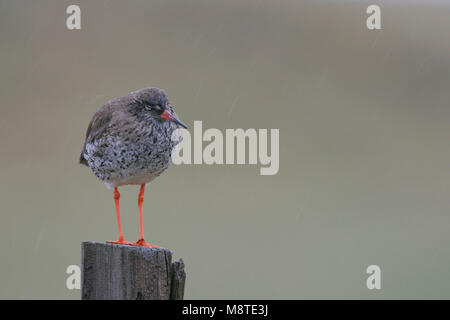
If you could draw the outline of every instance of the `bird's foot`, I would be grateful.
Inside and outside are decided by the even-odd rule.
[[[150,248],[162,248],[159,246],[148,243],[143,239],[139,239],[135,244],[135,245],[140,246],[142,246]]]
[[[107,243],[114,244],[129,245],[134,245],[134,243],[127,241],[124,240],[124,239],[120,239],[117,241],[107,241]]]

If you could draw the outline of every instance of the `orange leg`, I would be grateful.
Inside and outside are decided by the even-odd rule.
[[[134,243],[129,242],[124,240],[124,238],[122,230],[120,214],[120,206],[119,202],[120,198],[120,194],[117,187],[115,187],[114,190],[114,196],[116,211],[118,223],[119,233],[119,240],[117,241],[108,241],[108,243],[117,244],[131,245]]]
[[[136,244],[136,245],[140,246],[151,247],[161,248],[159,246],[153,245],[149,243],[148,243],[144,240],[143,223],[142,204],[143,206],[144,198],[145,184],[141,184],[140,190],[138,198],[139,213],[140,221],[140,237]]]

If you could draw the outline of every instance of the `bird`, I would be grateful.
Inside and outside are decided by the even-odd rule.
[[[88,126],[85,137],[85,141],[79,159],[79,163],[90,168],[96,177],[106,184],[108,188],[113,189],[113,195],[118,225],[119,237],[118,241],[107,241],[108,243],[126,245],[134,245],[146,247],[159,247],[146,241],[144,237],[142,208],[144,200],[144,193],[146,185],[157,177],[168,168],[171,162],[171,155],[173,148],[183,139],[181,134],[174,134],[175,130],[188,128],[177,116],[165,90],[153,87],[138,90],[110,101],[103,105],[94,115]],[[134,243],[125,240],[122,229],[120,211],[120,194],[118,188],[127,185],[136,185],[140,186],[138,198],[140,233],[139,239]]]

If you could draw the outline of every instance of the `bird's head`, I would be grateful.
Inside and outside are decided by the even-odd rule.
[[[179,125],[184,128],[188,128],[185,124],[179,120],[169,107],[170,106],[169,102],[168,97],[165,91],[161,89],[153,87],[154,88],[147,88],[137,91],[135,95],[136,99],[140,106],[142,106],[144,110],[143,111],[151,114],[152,116],[157,117],[164,121],[171,121]]]

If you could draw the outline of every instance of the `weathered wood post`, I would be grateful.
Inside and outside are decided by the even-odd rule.
[[[82,300],[183,300],[185,279],[184,264],[182,260],[172,263],[172,252],[167,249],[112,244],[100,242],[82,242]]]

